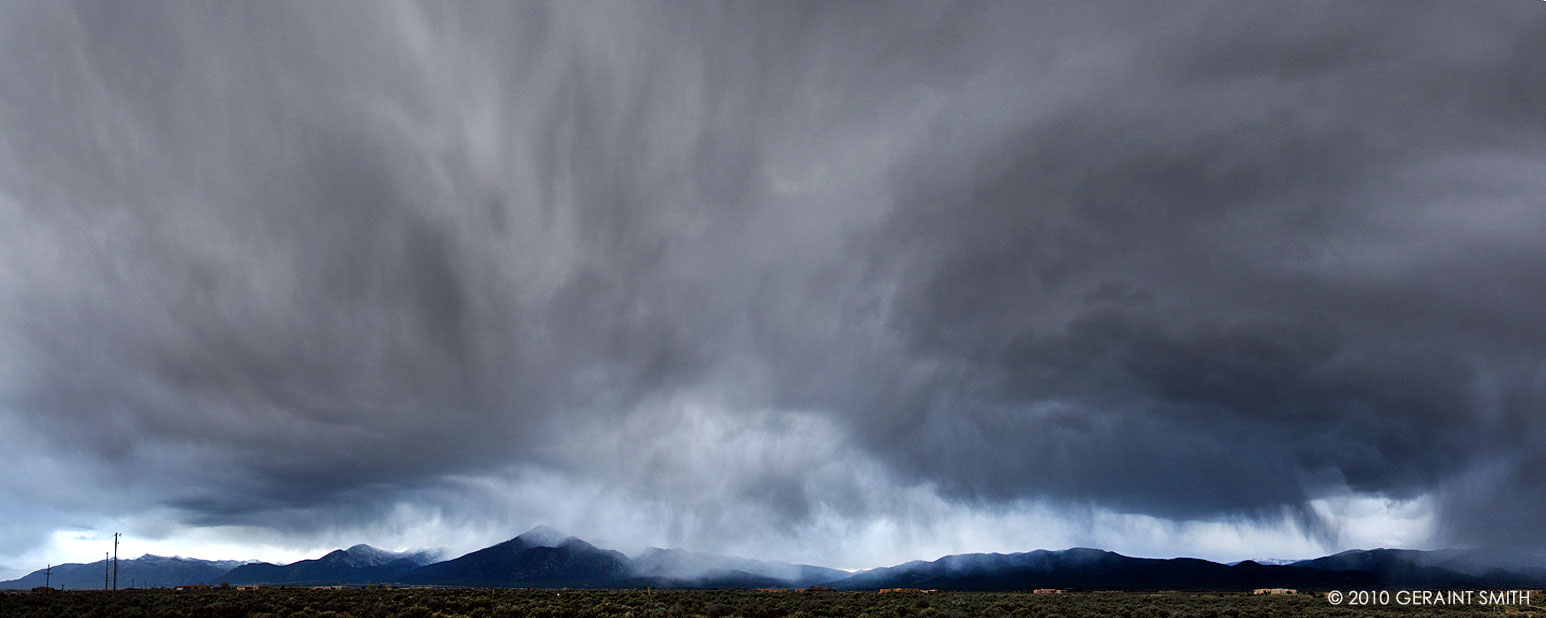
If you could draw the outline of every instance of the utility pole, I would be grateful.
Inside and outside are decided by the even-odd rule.
[[[112,580],[112,590],[116,592],[116,585],[118,566],[118,548],[120,533],[115,532],[114,537],[113,563]]]
[[[105,551],[104,556],[104,591],[109,591],[109,553]]]
[[[51,572],[51,564],[48,564],[45,570],[45,588],[50,588]]]

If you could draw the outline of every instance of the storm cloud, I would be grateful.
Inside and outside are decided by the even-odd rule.
[[[1216,525],[1332,551],[1360,541],[1350,504],[1424,510],[1432,524],[1400,540],[1427,547],[1546,543],[1546,320],[1546,9],[1538,3],[1358,5],[1311,3],[546,4],[7,3],[0,17],[0,447],[0,563],[43,549],[52,534],[129,524],[141,538],[207,538],[234,529],[274,546],[445,545],[470,549],[545,522],[588,537],[853,566],[970,548],[1018,552],[1039,541],[1182,553],[1153,532]],[[1045,526],[1045,535],[941,530],[974,524]],[[855,547],[884,536],[886,551]]]

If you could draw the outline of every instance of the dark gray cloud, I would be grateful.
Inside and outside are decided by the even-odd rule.
[[[1529,308],[1543,301],[1542,217],[1533,213],[1546,116],[1535,105],[1546,93],[1539,71],[1541,21],[1506,15],[1324,11],[1282,6],[1261,10],[1210,10],[1139,36],[1113,77],[999,139],[915,162],[904,178],[897,212],[877,236],[873,256],[901,281],[893,322],[915,353],[957,368],[959,378],[947,385],[923,382],[914,401],[884,402],[871,422],[890,426],[874,445],[920,477],[940,478],[953,493],[995,499],[1037,491],[1115,502],[1130,510],[1178,517],[1302,503],[1334,482],[1361,492],[1400,496],[1426,492],[1457,473],[1539,450],[1512,433],[1537,418],[1542,327]],[[1443,522],[1452,540],[1540,538],[1544,531],[1515,523],[1498,529],[1458,515]],[[1511,474],[1497,490],[1538,496],[1541,488]],[[884,449],[900,435],[917,450]],[[1470,511],[1465,499],[1446,512]],[[949,424],[919,423],[938,414]]]
[[[105,502],[47,497],[31,472],[6,476],[0,512],[28,514],[1,556],[22,554],[62,512],[97,519],[151,511],[168,535],[183,527],[256,526],[281,539],[412,528],[414,516],[503,535],[544,514],[564,528],[645,530],[743,548],[744,526],[783,538],[911,517],[924,528],[947,519],[938,506],[1001,514],[1034,503],[1076,521],[1095,510],[1174,521],[1278,522],[1337,544],[1323,500],[1348,495],[1434,502],[1433,543],[1540,542],[1541,470],[1545,283],[1546,19],[1535,5],[1352,7],[1329,4],[1031,5],[927,4],[880,12],[869,6],[503,5],[9,5],[0,20],[0,163],[0,416],[18,453]],[[623,512],[645,503],[653,524]]]

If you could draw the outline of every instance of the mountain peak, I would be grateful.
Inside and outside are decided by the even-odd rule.
[[[515,537],[533,546],[544,547],[558,547],[572,537],[546,525],[538,525]]]
[[[323,562],[344,565],[350,567],[368,567],[384,565],[398,558],[397,554],[389,552],[364,544],[358,544],[347,549],[339,549],[331,551],[317,560]]]
[[[358,560],[369,562],[375,564],[384,564],[397,558],[398,554],[379,549],[366,544],[357,544],[343,551],[350,556]]]

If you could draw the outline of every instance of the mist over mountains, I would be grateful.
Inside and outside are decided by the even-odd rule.
[[[434,551],[390,552],[362,544],[285,565],[146,556],[119,562],[119,587],[159,587],[195,584],[297,586],[379,584],[437,586],[567,588],[801,588],[820,586],[841,590],[896,588],[998,591],[1056,588],[1079,590],[1236,590],[1277,587],[1317,590],[1359,588],[1436,588],[1469,589],[1546,586],[1546,556],[1526,551],[1504,552],[1468,550],[1352,550],[1318,558],[1268,565],[1249,560],[1227,565],[1194,558],[1137,558],[1093,548],[1002,553],[959,554],[855,572],[821,567],[651,547],[634,556],[599,547],[542,525],[508,540],[443,562]],[[54,565],[49,583],[66,589],[101,588],[105,563]],[[0,584],[0,588],[23,589],[45,585],[43,570]]]
[[[644,577],[678,582],[695,586],[705,586],[710,583],[728,584],[739,581],[740,585],[725,585],[717,587],[748,587],[751,582],[759,579],[778,584],[800,587],[823,584],[848,577],[850,572],[816,566],[763,561],[706,554],[677,549],[665,549],[650,547],[634,559],[634,571]]]

